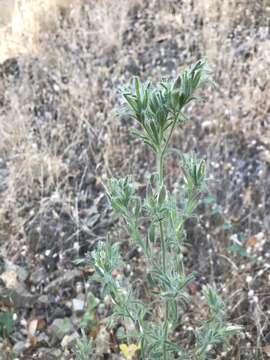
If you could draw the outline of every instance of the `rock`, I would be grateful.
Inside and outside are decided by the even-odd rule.
[[[78,333],[76,332],[70,335],[65,335],[61,343],[61,345],[62,347],[70,350],[71,349],[75,347],[78,338],[80,337]]]
[[[7,305],[13,305],[17,308],[28,307],[30,307],[36,303],[37,297],[38,296],[33,295],[27,291],[25,287],[22,284],[18,283],[15,288],[10,288],[8,289],[4,287],[0,287],[0,301]]]
[[[38,352],[38,359],[45,360],[58,360],[62,359],[62,352],[60,349],[48,348],[43,347],[45,348],[40,348]]]
[[[83,294],[83,292],[84,286],[82,282],[77,282],[76,285],[76,287],[75,287],[77,295],[79,295]]]
[[[2,273],[0,277],[1,279],[4,283],[5,287],[9,289],[11,288],[15,288],[18,284],[17,274],[16,271],[10,270],[12,271],[6,271],[3,273]]]
[[[24,341],[20,341],[18,342],[14,345],[12,350],[14,354],[18,355],[22,355],[25,350],[27,349],[26,342]]]
[[[52,313],[50,317],[52,320],[56,318],[60,319],[61,318],[68,318],[72,316],[72,312],[71,308],[70,308],[65,304],[61,304],[63,305],[56,306],[55,305]]]
[[[82,272],[76,269],[72,270],[70,270],[65,273],[61,276],[54,280],[49,284],[45,287],[45,292],[58,292],[60,287],[62,289],[67,286],[75,285],[75,282],[81,279],[83,275],[82,276]]]
[[[73,312],[77,315],[82,315],[84,313],[85,307],[85,302],[83,300],[76,298],[72,300],[72,306]]]
[[[107,326],[101,326],[96,338],[96,355],[101,356],[102,356],[105,354],[109,354],[111,353],[110,346],[110,335],[106,327]]]
[[[20,69],[19,62],[17,58],[12,58],[5,60],[0,66],[0,75],[5,77],[4,78],[12,79],[17,78],[18,78],[20,74]]]
[[[64,337],[66,335],[70,334],[72,331],[72,325],[69,319],[68,318],[62,319],[63,318],[58,318],[53,321],[53,323],[49,326],[48,331],[48,333],[52,340],[55,341],[59,340],[61,341]]]
[[[121,326],[117,329],[116,333],[116,337],[117,339],[120,343],[124,341],[123,340],[126,336],[126,332],[124,327],[122,326]]]
[[[17,265],[7,260],[4,260],[4,269],[6,273],[12,272],[16,273],[18,281],[23,282],[25,282],[27,279],[29,275],[27,270],[23,267]],[[4,275],[3,273],[1,276]]]
[[[30,281],[35,285],[39,285],[46,280],[47,274],[48,276],[47,272],[44,267],[38,267],[32,274],[31,272]]]
[[[250,43],[246,42],[242,43],[237,47],[234,50],[235,57],[236,56],[242,56],[248,58],[246,57],[250,56],[252,49],[252,45]]]
[[[43,333],[39,334],[36,338],[36,345],[40,347],[43,346],[48,346],[49,344],[49,339],[48,335],[44,334],[46,333]]]
[[[32,306],[36,303],[37,297],[36,295],[33,295],[26,290],[24,286],[20,284],[15,290],[16,291],[12,290],[10,295],[14,305],[19,308],[24,307],[30,307]]]
[[[47,306],[51,303],[50,302],[48,295],[42,295],[38,298],[38,302],[43,305]]]

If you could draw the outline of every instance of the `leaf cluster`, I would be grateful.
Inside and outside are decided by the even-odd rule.
[[[180,124],[184,122],[186,118],[183,112],[184,107],[193,100],[200,99],[194,95],[195,91],[210,80],[210,72],[205,61],[200,60],[174,79],[162,79],[160,83],[155,87],[151,82],[142,83],[138,77],[133,78],[129,87],[124,87],[121,92],[126,102],[123,113],[135,119],[141,125],[141,130],[135,129],[132,130],[133,134],[147,144],[158,154],[166,142],[166,136],[167,130],[171,128],[176,123]]]

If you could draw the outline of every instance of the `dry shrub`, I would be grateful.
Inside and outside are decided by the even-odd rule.
[[[114,56],[116,49],[121,47],[121,37],[127,25],[128,13],[130,4],[122,0],[117,3],[108,0],[99,2],[91,1],[77,1],[75,6],[66,9],[67,1],[51,2],[26,2],[23,14],[14,13],[13,18],[16,23],[16,29],[12,29],[11,36],[14,41],[20,43],[18,48],[9,40],[7,52],[10,58],[1,67],[1,86],[3,90],[2,106],[0,116],[0,135],[2,140],[0,150],[7,173],[5,177],[5,190],[2,194],[1,219],[8,219],[17,237],[27,239],[32,248],[36,249],[36,237],[42,243],[42,237],[47,238],[47,234],[54,231],[50,228],[56,226],[54,216],[50,217],[52,210],[56,213],[64,228],[61,232],[65,239],[71,239],[74,234],[82,233],[90,239],[92,234],[86,208],[92,204],[100,191],[95,168],[102,161],[103,155],[99,150],[104,143],[107,119],[113,101],[103,83],[109,83],[109,73],[106,61]],[[61,205],[55,210],[55,193]],[[33,40],[24,44],[23,38],[25,35]],[[33,247],[33,230],[37,229]],[[43,16],[47,11],[50,22]],[[95,61],[100,57],[101,62]]]
[[[73,0],[12,0],[7,2],[5,1],[0,2],[1,17],[3,25],[0,30],[1,48],[1,61],[3,61],[7,58],[15,56],[19,53],[25,54],[37,52],[37,37],[39,33],[51,27],[56,27],[60,9],[72,6]]]

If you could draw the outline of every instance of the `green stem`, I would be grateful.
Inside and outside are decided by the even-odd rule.
[[[164,156],[165,154],[169,143],[173,132],[176,126],[178,119],[179,115],[180,114],[176,115],[170,130],[169,134],[167,138],[163,149],[161,153],[162,162],[163,162]]]
[[[158,151],[157,156],[157,169],[159,177],[159,183],[160,187],[163,183],[164,179],[164,157],[173,132],[176,126],[178,119],[179,115],[180,114],[176,115],[170,130],[169,134],[167,138],[164,146],[163,149]]]
[[[163,163],[167,148],[173,132],[178,120],[178,115],[176,115],[174,120],[168,136],[166,140],[165,144],[162,150],[160,150],[157,154],[157,168],[159,179],[159,186],[161,187],[163,183],[164,179],[164,168]],[[162,268],[164,273],[166,273],[166,255],[167,251],[166,246],[166,242],[164,237],[163,222],[162,220],[159,221],[160,231],[160,236],[162,256]],[[168,335],[168,331],[169,309],[169,305],[168,300],[166,300],[165,305],[165,330],[163,348],[163,360],[167,360],[167,355],[166,342]]]
[[[160,187],[163,183],[164,176],[163,163],[163,151],[160,151],[157,155],[157,168],[159,180],[159,185]]]
[[[160,236],[162,255],[162,268],[164,273],[166,273],[166,247],[164,235],[162,220],[159,221],[160,231]],[[168,300],[166,300],[165,307],[165,324],[166,324],[164,337],[163,341],[163,360],[167,360],[167,356],[166,345],[165,341],[167,340],[168,332]]]
[[[159,221],[160,231],[160,239],[161,243],[162,257],[162,267],[164,274],[166,271],[166,247],[164,235],[162,220]]]

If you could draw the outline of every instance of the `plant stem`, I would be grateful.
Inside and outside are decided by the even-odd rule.
[[[162,252],[162,267],[164,274],[166,271],[166,246],[165,242],[164,233],[163,227],[162,220],[159,221],[160,233],[161,248]]]
[[[159,185],[161,186],[164,180],[164,172],[163,163],[165,154],[170,140],[178,120],[179,114],[174,116],[176,117],[175,118],[171,127],[169,134],[167,138],[164,146],[162,150],[160,150],[157,154],[157,169],[159,177]]]
[[[164,273],[166,273],[166,245],[164,235],[162,220],[159,221],[160,231],[160,237],[162,253],[162,268]],[[165,321],[166,325],[165,330],[163,348],[163,360],[167,360],[166,348],[166,344],[165,341],[167,340],[168,324],[168,300],[166,300],[165,307]]]
[[[159,220],[160,234],[161,249],[162,255],[162,268],[164,273],[166,273],[166,255],[167,251],[166,246],[166,241],[164,236],[163,221],[162,219]],[[157,167],[159,179],[159,186],[162,186],[164,179],[163,166],[164,148],[163,151],[159,152],[157,155]],[[163,360],[167,360],[166,339],[167,341],[168,331],[168,300],[166,300],[165,305],[165,324],[166,324],[164,337],[163,342]]]
[[[157,155],[157,168],[159,180],[159,186],[161,186],[163,182],[164,177],[163,164],[163,151],[160,151]]]
[[[157,168],[159,180],[159,186],[161,187],[164,181],[164,168],[163,162],[166,151],[173,132],[177,123],[179,115],[180,114],[176,115],[169,133],[164,146],[162,150],[160,150],[157,154]],[[164,273],[166,273],[166,256],[167,250],[166,245],[166,241],[164,237],[163,222],[163,220],[159,220],[160,234],[161,247],[162,255],[162,268]],[[168,328],[169,308],[169,304],[168,300],[166,300],[165,305],[165,330],[163,348],[163,360],[167,360],[167,355],[166,342],[168,335]]]
[[[175,118],[172,125],[167,139],[166,140],[164,147],[161,153],[162,162],[163,164],[163,159],[167,149],[169,143],[173,132],[177,123],[179,115],[180,114],[176,115],[175,114]],[[163,172],[163,169],[162,170]]]

